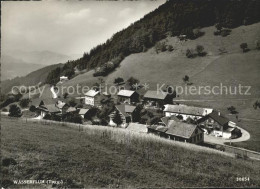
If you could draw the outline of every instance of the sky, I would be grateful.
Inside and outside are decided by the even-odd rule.
[[[142,1],[10,1],[2,2],[2,14],[1,18],[2,23],[1,32],[1,46],[3,55],[7,51],[17,50],[30,51],[42,51],[46,50],[56,52],[67,55],[74,54],[83,54],[83,52],[87,52],[96,45],[103,43],[115,33],[125,28],[145,15],[158,7],[165,2],[165,0],[151,1],[144,0]]]

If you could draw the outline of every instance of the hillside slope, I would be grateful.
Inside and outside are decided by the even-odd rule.
[[[30,73],[27,75],[23,77],[17,77],[13,79],[9,80],[2,81],[1,84],[1,93],[4,94],[10,92],[11,88],[14,86],[18,86],[23,85],[28,86],[32,86],[36,85],[41,82],[43,84],[47,77],[49,72],[55,68],[63,66],[63,64],[55,64],[53,65],[47,66],[45,67]],[[3,73],[3,70],[2,71]]]
[[[19,179],[38,179],[63,180],[65,186],[69,188],[102,188],[100,187],[109,188],[141,188],[192,187],[257,187],[260,183],[258,171],[260,167],[259,161],[237,159],[224,155],[224,153],[190,144],[180,143],[164,139],[151,135],[132,134],[125,130],[112,128],[87,126],[85,132],[81,132],[63,126],[29,123],[4,118],[2,126],[2,150],[3,158],[13,158],[18,164],[7,167],[3,167],[3,181],[11,186],[10,180]],[[245,176],[250,178],[250,182],[236,182],[237,177]],[[34,188],[47,188],[47,185],[30,185]]]

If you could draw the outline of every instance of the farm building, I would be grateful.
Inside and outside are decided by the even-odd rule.
[[[61,114],[65,114],[69,107],[70,107],[67,103],[60,100],[58,100],[57,103],[54,104],[60,109],[61,113]]]
[[[229,119],[224,116],[219,112],[215,111],[214,111],[202,118],[197,121],[199,125],[207,130],[212,131],[212,133],[216,136],[222,137],[225,138],[231,138],[233,132],[233,137],[238,133],[239,133],[237,128],[234,126],[236,125],[235,123],[230,121]]]
[[[69,80],[67,76],[61,76],[60,79],[61,84],[62,83]]]
[[[57,104],[49,104],[45,105],[42,105],[36,108],[39,110],[40,110],[41,114],[40,114],[43,119],[46,115],[47,114],[59,114],[61,113],[60,109],[55,105]]]
[[[123,104],[115,106],[116,108],[116,110],[109,115],[110,119],[109,125],[113,126],[117,126],[117,124],[112,120],[114,119],[117,112],[119,112],[122,122],[120,125],[120,126],[125,128],[125,126],[126,128],[131,121],[132,123],[133,115],[134,110],[135,112],[136,107],[131,105]]]
[[[207,115],[213,111],[213,109],[207,108],[198,107],[183,105],[184,104],[174,105],[170,104],[166,104],[164,110],[163,110],[166,117],[169,117],[173,115],[176,116],[181,116],[183,120],[188,120],[186,119],[190,118],[194,120],[197,120]]]
[[[86,109],[82,108],[79,110],[79,115],[83,118],[85,118],[86,115],[89,110],[90,109]]]
[[[194,144],[200,143],[204,141],[204,134],[202,129],[196,125],[186,123],[178,121],[172,120],[168,120],[166,126],[158,125],[152,125],[148,126],[148,133],[152,133],[160,136],[166,138],[177,141],[187,142],[192,143],[196,143]]]
[[[163,105],[167,104],[172,103],[172,97],[166,92],[154,91],[150,91],[150,90],[145,93],[143,98],[145,107],[150,108],[148,107],[161,108],[163,107]]]
[[[66,111],[66,113],[72,113],[77,111],[78,110],[74,107],[69,107]]]
[[[139,96],[140,95],[136,92],[131,90],[120,90],[117,95],[118,97],[118,102],[121,102],[130,104],[136,102],[138,102]]]
[[[85,103],[86,105],[97,106],[100,104],[100,92],[95,90],[90,90],[86,93],[85,94]]]

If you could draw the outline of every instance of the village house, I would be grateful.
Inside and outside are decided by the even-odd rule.
[[[60,110],[61,114],[65,114],[69,107],[70,107],[66,102],[59,100],[55,103],[56,107],[58,107]]]
[[[116,107],[116,110],[109,115],[110,119],[109,125],[113,126],[117,126],[117,125],[113,120],[116,114],[116,111],[118,111],[120,115],[122,122],[123,123],[119,126],[122,127],[126,128],[133,119],[133,114],[136,108],[136,106],[129,105],[125,104],[121,104],[121,105],[114,106]]]
[[[130,90],[120,90],[117,95],[118,99],[118,102],[121,102],[130,104],[136,102],[138,102],[139,98],[139,94],[137,92]]]
[[[218,137],[229,138],[240,137],[241,135],[241,131],[237,128],[235,123],[231,121],[219,112],[215,111],[214,111],[202,118],[197,121],[200,127],[204,128],[209,135],[209,132],[214,135]]]
[[[100,103],[100,92],[97,90],[90,90],[86,93],[85,94],[85,104],[87,105],[94,106],[98,106]]]
[[[165,116],[168,117],[173,116],[171,115],[177,116],[181,116],[183,120],[188,120],[186,119],[190,118],[194,120],[197,120],[207,115],[213,111],[213,109],[209,108],[205,108],[199,107],[189,106],[181,104],[177,105],[167,104],[163,107],[165,107],[163,111]]]
[[[202,143],[204,140],[204,132],[201,128],[196,125],[185,123],[180,121],[170,120],[167,119],[167,118],[163,121],[163,120],[161,121],[167,123],[166,124],[166,126],[160,125],[151,125],[147,127],[148,129],[148,133],[150,133],[158,135],[158,136],[166,138],[177,141],[193,143],[195,144]]]
[[[73,107],[69,107],[66,111],[66,113],[73,113],[77,111],[77,108]]]
[[[80,109],[78,114],[83,118],[85,118],[86,115],[89,110],[90,109],[86,109],[82,108]]]
[[[60,79],[60,83],[62,83],[69,80],[67,76],[61,76]]]
[[[144,104],[146,108],[151,108],[149,107],[156,108],[161,108],[166,104],[172,103],[172,99],[171,94],[170,96],[167,92],[153,91],[149,90],[144,94],[143,101],[144,99]]]
[[[40,114],[41,118],[43,118],[48,114],[60,114],[60,109],[54,104],[49,104],[45,105],[42,105],[36,108],[39,110],[40,110]]]

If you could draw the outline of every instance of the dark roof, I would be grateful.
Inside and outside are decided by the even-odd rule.
[[[167,94],[166,92],[154,91],[148,90],[150,91],[148,91],[144,94],[144,98],[154,99],[158,99],[163,100],[166,98]]]
[[[135,110],[136,106],[129,105],[125,104],[120,104],[122,105],[117,105],[116,107],[118,111],[119,111],[126,117],[130,116],[126,113],[131,113]]]
[[[212,119],[218,123],[223,126],[224,125],[228,123],[229,121],[230,120],[221,114],[219,113],[221,112],[213,111],[212,113],[208,114],[208,117],[212,118]]]
[[[167,134],[182,137],[188,139],[189,139],[197,127],[196,125],[189,124],[182,122],[177,122],[173,120],[169,120],[168,123],[167,127],[155,125],[151,125],[147,127],[150,129],[152,129],[157,131],[166,133]]]
[[[168,134],[178,136],[189,139],[197,127],[196,125],[189,124],[182,122],[177,122],[173,120],[170,120],[168,124],[168,131],[167,129],[166,134]]]

